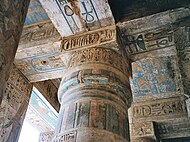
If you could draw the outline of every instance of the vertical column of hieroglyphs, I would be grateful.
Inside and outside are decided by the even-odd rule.
[[[131,96],[128,77],[129,73],[128,57],[125,54],[124,50],[118,43],[117,31],[115,26],[108,26],[108,27],[93,31],[80,35],[72,36],[67,38],[63,38],[62,43],[62,47],[63,53],[67,53],[68,57],[64,57],[68,60],[68,69],[63,76],[63,78],[58,93],[58,98],[62,105],[59,116],[59,120],[56,132],[55,142],[61,141],[66,142],[91,142],[89,141],[98,142],[107,142],[111,141],[116,142],[127,142],[129,138],[128,127],[128,117],[127,110],[130,104]]]
[[[179,60],[177,50],[176,40],[174,37],[176,33],[176,29],[175,20],[177,21],[184,18],[189,10],[190,9],[181,9],[171,12],[165,12],[127,22],[121,26],[126,45],[126,49],[130,55],[130,59],[132,62],[132,76],[130,81],[133,98],[133,103],[129,113],[130,120],[130,124],[131,140],[135,142],[140,141],[156,141],[160,138],[162,139],[169,138],[173,138],[182,136],[185,137],[182,133],[184,133],[178,127],[180,123],[182,129],[189,129],[188,126],[184,126],[183,122],[187,122],[187,114],[185,100],[184,89],[181,77],[181,74],[179,66]],[[188,55],[182,57],[188,62]],[[180,16],[176,14],[178,12],[182,14]],[[171,18],[166,18],[169,14]],[[187,66],[184,66],[188,71]],[[170,24],[172,20],[174,23]],[[186,136],[190,135],[189,132]]]
[[[17,142],[18,140],[23,121],[24,120],[26,111],[28,106],[29,100],[31,94],[32,88],[32,86],[22,73],[14,66],[12,72],[11,70],[10,76],[6,84],[6,86],[3,92],[4,95],[2,101],[0,108],[0,142]]]
[[[13,0],[15,1],[9,0],[1,0],[0,3],[0,104],[3,96],[3,89],[2,89],[5,84],[6,80],[8,80],[9,75],[11,67],[12,64],[14,59],[17,48],[23,25],[27,11],[29,3],[29,0]]]

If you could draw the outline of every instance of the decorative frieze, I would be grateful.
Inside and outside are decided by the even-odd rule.
[[[127,61],[121,55],[114,51],[109,49],[99,48],[91,48],[81,51],[77,51],[73,54],[69,64],[69,68],[74,67],[82,65],[93,64],[102,64],[114,67],[118,69],[119,70],[124,73],[129,74],[128,71],[129,66]]]
[[[164,119],[174,118],[174,116],[178,117],[187,116],[187,112],[186,107],[185,100],[178,97],[174,98],[172,98],[159,100],[150,102],[142,103],[144,104],[139,103],[135,103],[133,106],[132,111],[133,115],[132,116],[133,118],[131,119],[136,119],[141,120],[141,119],[145,120],[148,118],[154,121],[154,119],[156,119],[158,120],[160,116],[160,119],[159,121],[163,120],[161,118],[162,118],[161,116],[164,116]]]
[[[114,26],[109,26],[96,31],[91,32],[87,32],[87,33],[74,36],[67,37],[63,37],[61,43],[61,49],[65,51],[69,51],[78,50],[89,47],[94,46],[101,46],[103,44],[114,42],[116,41],[116,27]]]

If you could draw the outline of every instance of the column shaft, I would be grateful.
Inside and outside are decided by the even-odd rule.
[[[9,0],[1,0],[0,5],[0,78],[0,104],[3,97],[3,87],[5,87],[5,82],[8,80],[10,71],[15,55],[18,45],[23,26],[27,11],[29,3],[30,0],[13,0],[15,1]]]
[[[128,123],[128,117],[127,110],[130,105],[131,94],[130,92],[128,76],[129,75],[128,70],[129,66],[127,61],[122,52],[117,52],[111,49],[102,48],[98,47],[94,48],[86,49],[74,52],[71,59],[70,59],[68,71],[64,76],[61,83],[58,94],[59,101],[61,102],[61,110],[59,116],[59,123],[56,131],[56,135],[55,142],[65,141],[88,142],[126,142],[129,140]]]

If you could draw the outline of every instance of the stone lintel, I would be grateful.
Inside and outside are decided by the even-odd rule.
[[[141,103],[133,103],[129,112],[131,124],[132,123],[146,121],[152,121],[159,122],[168,120],[172,120],[178,118],[187,118],[187,111],[186,107],[185,98],[183,97],[172,97],[165,99],[161,99],[153,101],[148,101]]]

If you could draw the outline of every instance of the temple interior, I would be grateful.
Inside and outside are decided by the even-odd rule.
[[[190,0],[0,0],[0,142],[18,142],[24,120],[40,131],[39,142],[190,142]],[[25,142],[31,142],[29,137]]]

